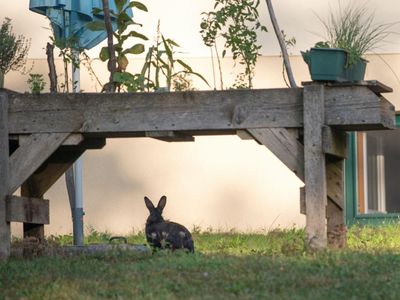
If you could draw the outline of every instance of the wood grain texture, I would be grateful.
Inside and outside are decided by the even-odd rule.
[[[153,93],[117,94],[66,94],[16,95],[11,99],[10,120],[10,132],[14,133],[41,132],[68,132],[103,133],[148,131],[213,130],[223,129],[230,130],[237,128],[280,127],[282,123],[290,127],[295,127],[302,124],[301,105],[302,89],[270,89],[265,90],[198,91],[194,92]]]
[[[9,258],[10,252],[10,244],[11,240],[10,224],[6,218],[6,197],[8,193],[9,187],[9,155],[8,122],[8,101],[7,97],[5,93],[0,93],[0,260],[4,260]]]
[[[326,154],[334,156],[340,158],[346,158],[347,154],[347,149],[346,145],[347,143],[347,139],[346,132],[344,131],[340,131],[331,127],[327,126],[324,126],[322,131],[323,137],[323,149]]]
[[[278,158],[292,171],[302,180],[304,179],[304,148],[302,144],[298,141],[298,136],[297,131],[291,131],[284,128],[263,128],[261,129],[249,129],[248,132],[253,136],[255,140],[264,145]]]
[[[78,149],[76,150],[66,151],[61,148],[51,155],[46,162],[39,167],[25,182],[24,187],[27,191],[27,195],[36,195],[33,197],[42,197],[48,190],[72,165],[84,152],[84,150]]]
[[[35,198],[12,196],[8,196],[6,201],[7,205],[7,220],[10,222],[22,222],[34,224],[49,224],[49,201],[39,198]]]
[[[311,85],[304,88],[304,166],[305,182],[306,216],[306,235],[308,246],[312,249],[322,249],[327,246],[326,215],[327,196],[326,179],[325,156],[322,143],[322,129],[324,125],[324,85]]]
[[[64,132],[94,134],[101,137],[135,134],[148,131],[233,130],[261,128],[294,127],[301,128],[303,124],[302,88],[284,89],[205,91],[178,92],[166,93],[104,94],[43,94],[39,95],[23,94],[10,95],[9,129],[11,134]],[[325,107],[325,124],[353,130],[394,128],[394,107],[386,100],[382,100],[366,87],[334,87],[326,88]]]
[[[30,177],[63,142],[69,135],[69,133],[45,133],[43,134],[32,134],[25,143],[20,146],[12,155],[10,159],[10,177],[9,194],[12,194]]]
[[[327,222],[327,229],[328,245],[335,248],[343,248],[346,246],[347,236],[347,229],[345,224],[344,209],[344,160],[327,159],[326,165],[327,175],[327,187],[328,195],[328,204],[326,208]]]

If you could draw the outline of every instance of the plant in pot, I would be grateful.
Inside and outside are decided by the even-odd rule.
[[[303,59],[308,65],[312,80],[321,81],[359,81],[364,79],[365,71],[367,62],[364,58],[365,54],[377,48],[380,42],[384,41],[391,33],[388,29],[395,24],[390,23],[382,24],[378,24],[374,22],[374,13],[369,13],[367,8],[363,5],[358,7],[348,3],[347,7],[339,5],[338,11],[331,11],[327,19],[319,18],[326,32],[325,37],[326,41],[316,43],[314,47],[307,51],[302,53]]]
[[[20,70],[26,63],[26,59],[27,55],[30,45],[30,41],[21,35],[17,36],[12,32],[11,19],[5,18],[0,28],[0,88],[4,88],[4,78],[5,74],[11,70]]]

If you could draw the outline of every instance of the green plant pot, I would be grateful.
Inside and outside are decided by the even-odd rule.
[[[305,52],[301,52],[304,60],[308,65],[312,81],[335,81],[339,82],[354,81],[358,81],[363,80],[366,66],[366,61],[362,59],[350,68],[346,68],[347,58],[347,53],[344,49],[328,48],[311,48],[310,51]]]
[[[354,64],[350,67],[346,69],[346,76],[349,82],[350,81],[360,81],[364,79],[366,68],[367,61],[363,59],[360,59]]]

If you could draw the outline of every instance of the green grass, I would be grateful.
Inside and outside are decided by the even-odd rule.
[[[178,252],[172,253],[163,251],[153,254],[112,253],[87,257],[66,257],[50,258],[42,257],[29,260],[13,259],[0,264],[0,299],[257,299],[399,299],[400,291],[400,225],[396,224],[383,227],[353,227],[348,234],[348,250],[330,250],[317,253],[309,253],[304,250],[304,230],[277,230],[264,234],[249,234],[212,232],[194,233],[196,251],[194,255]],[[111,234],[92,231],[87,240],[93,242],[106,242]],[[144,235],[140,233],[128,236],[129,243],[145,243]],[[69,236],[51,237],[56,243],[65,244],[72,240]]]

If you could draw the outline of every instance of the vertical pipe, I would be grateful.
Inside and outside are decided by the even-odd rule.
[[[83,198],[82,175],[82,157],[80,157],[75,163],[73,167],[75,190],[74,204],[72,208],[73,220],[73,231],[74,245],[83,246],[84,241],[83,224],[83,218],[84,214],[83,209]],[[73,93],[80,93],[80,79],[79,56],[79,51],[75,49],[72,49],[73,62],[72,65],[72,73]]]

